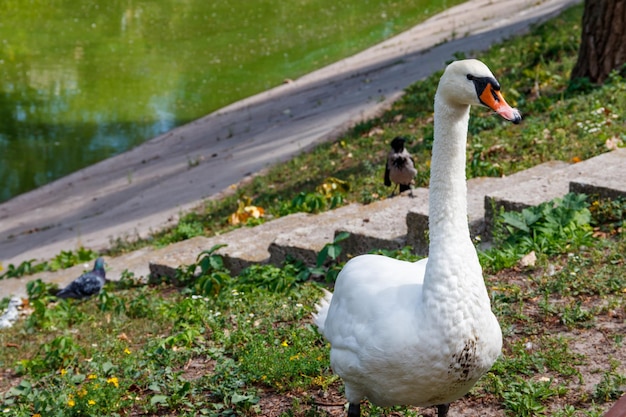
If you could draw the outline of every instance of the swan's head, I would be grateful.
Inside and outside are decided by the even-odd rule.
[[[508,104],[504,99],[500,91],[500,85],[486,65],[480,61],[472,59],[451,62],[441,77],[437,93],[450,104],[467,105],[480,105],[488,107],[505,119],[517,124],[521,121],[521,116],[519,111]]]

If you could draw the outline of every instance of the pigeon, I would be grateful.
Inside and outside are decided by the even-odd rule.
[[[73,281],[67,286],[55,295],[59,298],[69,298],[82,299],[90,297],[99,293],[102,289],[106,281],[104,266],[104,259],[100,256],[95,262],[93,270],[85,273]]]
[[[14,323],[18,320],[19,316],[19,309],[23,304],[22,299],[15,296],[11,298],[7,307],[3,314],[0,317],[0,329],[8,328],[12,327]]]
[[[404,146],[406,141],[404,137],[398,136],[392,140],[391,145],[392,150],[388,154],[384,178],[384,185],[391,186],[393,182],[395,186],[391,194],[393,196],[395,190],[399,185],[399,192],[401,193],[407,190],[411,190],[409,196],[413,197],[411,185],[417,172],[414,166],[414,162],[411,155],[407,152]]]

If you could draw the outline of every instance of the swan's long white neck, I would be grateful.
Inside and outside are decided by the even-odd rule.
[[[450,236],[461,237],[470,242],[467,214],[467,193],[465,169],[466,165],[466,146],[470,107],[466,105],[455,105],[445,101],[438,93],[435,98],[434,142],[432,151],[429,202],[429,219],[430,253],[445,250],[455,250],[456,242],[451,242]]]
[[[482,273],[476,252],[470,237],[467,215],[467,191],[465,170],[466,164],[466,145],[470,106],[447,102],[441,95],[437,94],[435,100],[434,140],[431,163],[431,172],[429,198],[429,258],[424,277],[424,297],[429,298],[432,304],[429,308],[438,311],[458,309],[458,304],[475,303],[476,297],[488,301],[482,280]]]

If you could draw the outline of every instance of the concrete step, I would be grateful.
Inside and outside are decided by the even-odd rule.
[[[225,265],[235,274],[252,264],[271,262],[279,266],[290,256],[315,266],[317,253],[339,233],[347,231],[351,237],[341,242],[343,258],[369,252],[374,249],[397,249],[407,245],[413,246],[417,253],[425,255],[428,247],[428,189],[420,188],[413,190],[413,199],[406,194],[364,205],[353,204],[316,215],[297,213],[270,221],[255,227],[245,227],[213,237],[198,237],[172,244],[160,249],[145,248],[114,258],[105,257],[108,279],[117,281],[125,270],[131,272],[138,278],[165,276],[174,277],[177,268],[195,263],[199,254],[219,244],[228,244],[216,252],[223,256]],[[570,191],[582,192],[611,197],[626,196],[626,149],[618,149],[576,164],[548,162],[504,178],[477,178],[468,181],[468,214],[471,234],[488,236],[494,216],[502,207],[507,210],[518,210],[563,196]],[[2,297],[13,295],[26,296],[26,281],[38,279],[64,286],[84,272],[92,269],[93,263],[54,272],[46,272],[21,279],[7,279],[2,282]]]
[[[585,168],[578,170],[578,175],[570,182],[570,192],[583,193],[590,195],[596,194],[604,198],[611,198],[626,197],[626,148],[622,148],[606,154],[601,155],[593,159],[598,162],[593,165],[589,164],[584,161],[571,168],[576,169],[581,167]]]
[[[177,268],[195,263],[198,256],[202,251],[209,250],[216,245],[227,244],[215,252],[223,257],[224,265],[235,275],[239,274],[245,268],[253,264],[261,264],[269,262],[270,258],[269,246],[274,240],[279,231],[293,229],[307,223],[310,216],[305,213],[295,213],[262,224],[254,227],[242,227],[226,233],[208,238],[204,237],[197,237],[170,245],[153,253],[150,259],[150,274],[155,277],[161,276],[174,277]]]
[[[487,195],[495,190],[504,189],[512,189],[520,182],[528,181],[559,169],[564,168],[568,164],[558,161],[554,161],[539,165],[524,171],[519,172],[510,176],[498,178],[494,177],[488,177],[474,178],[467,181],[468,218],[470,233],[473,238],[478,236],[489,237],[489,227],[485,220],[486,216],[486,206],[485,199]],[[407,214],[407,234],[406,243],[412,246],[415,252],[425,256],[428,252],[428,194],[426,193],[423,203],[412,207]]]
[[[243,227],[224,234],[208,238],[200,236],[172,244],[159,249],[144,248],[116,257],[105,257],[105,264],[108,280],[115,281],[120,279],[124,271],[133,273],[135,278],[146,282],[151,277],[155,278],[162,277],[175,278],[177,268],[195,263],[199,254],[219,244],[228,244],[216,252],[223,256],[225,266],[235,274],[251,264],[268,262],[270,257],[268,248],[279,230],[294,228],[305,223],[309,215],[302,213],[297,213],[262,224],[253,228]],[[3,280],[1,297],[13,295],[26,297],[26,282],[39,279],[47,283],[56,283],[61,289],[84,272],[93,268],[93,263],[85,263],[63,270],[52,272],[44,272],[20,279],[11,279]]]
[[[406,218],[411,209],[428,209],[428,188],[417,188],[412,191],[413,198],[406,192],[400,195],[359,207],[352,216],[337,228],[336,233],[346,232],[351,233],[349,237],[340,243],[346,256],[354,256],[366,253],[376,249],[383,249],[390,250],[399,249],[407,245],[407,235],[408,231]]]
[[[534,169],[527,170],[511,176],[512,182],[511,187],[501,187],[489,193],[485,199],[485,221],[488,230],[493,224],[495,216],[502,209],[509,211],[515,210],[517,211],[546,202],[558,197],[562,197],[572,190],[603,190],[604,195],[623,195],[626,187],[626,149],[618,149],[578,163],[556,166],[543,172],[534,172],[532,176],[523,180],[520,176]],[[608,190],[612,190],[610,194]]]
[[[306,223],[298,227],[291,229],[275,229],[276,233],[275,238],[269,246],[268,250],[270,253],[270,263],[277,265],[283,264],[287,259],[292,258],[300,260],[311,266],[315,265],[318,252],[328,243],[332,243],[334,239],[336,230],[344,223],[358,212],[362,206],[359,204],[350,204],[331,211],[309,216]]]
[[[309,265],[315,265],[317,255],[327,243],[332,243],[338,234],[344,232],[350,233],[349,237],[341,242],[342,251],[340,259],[368,252],[374,249],[397,249],[405,246],[407,230],[405,217],[410,207],[423,199],[423,195],[428,193],[425,189],[414,190],[414,198],[410,197],[407,193],[366,205],[358,204],[352,204],[334,210],[309,217],[307,225],[278,234],[270,246],[271,263],[280,265],[289,257],[301,260]]]

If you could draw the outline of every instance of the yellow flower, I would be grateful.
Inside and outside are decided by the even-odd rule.
[[[281,344],[281,346],[286,347],[290,346],[289,345],[287,341],[283,341]]]
[[[95,401],[90,399],[89,401],[88,399],[88,404],[89,406],[97,404],[96,403]]]
[[[69,399],[67,403],[68,406],[70,407],[74,407],[75,405],[75,401],[73,399]]]
[[[77,392],[77,395],[82,398],[83,397],[87,395],[87,390],[83,388]]]
[[[130,349],[126,348],[124,349],[124,353],[128,355],[132,353],[131,352]]]
[[[61,375],[63,376],[67,374],[67,370],[65,369],[61,369],[60,372]]]
[[[33,417],[42,417],[41,414],[37,413],[32,416]]]
[[[90,380],[96,379],[97,377],[98,376],[94,374],[90,374],[86,377]]]
[[[107,384],[111,384],[113,385],[117,388],[119,388],[119,384],[118,379],[117,377],[112,377],[108,379],[107,380]]]

